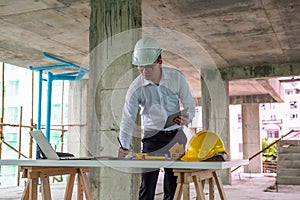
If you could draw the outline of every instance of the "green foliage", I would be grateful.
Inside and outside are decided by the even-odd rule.
[[[277,149],[276,144],[274,144],[264,151],[263,150],[262,157],[263,161],[269,161],[276,160],[277,156]],[[262,149],[266,148],[269,145],[275,141],[273,140],[271,140],[267,138],[263,138],[262,141]]]

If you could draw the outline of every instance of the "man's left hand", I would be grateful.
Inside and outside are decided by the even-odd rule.
[[[176,123],[176,124],[181,126],[188,125],[191,121],[191,119],[190,119],[188,114],[184,115],[182,115],[177,117],[174,119],[174,123]]]

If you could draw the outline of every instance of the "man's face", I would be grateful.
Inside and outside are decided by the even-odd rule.
[[[158,79],[156,78],[160,78],[161,72],[161,59],[160,61],[156,61],[155,63],[148,65],[141,65],[137,66],[137,68],[144,78],[144,79],[154,81]]]

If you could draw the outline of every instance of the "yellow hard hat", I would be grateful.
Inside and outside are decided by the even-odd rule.
[[[218,135],[214,133],[207,130],[202,130],[194,135],[191,139],[188,145],[188,148],[184,156],[180,159],[183,161],[203,161],[213,157],[214,156],[220,153],[224,153],[227,154],[229,153],[225,150],[224,145],[222,141],[218,136]]]

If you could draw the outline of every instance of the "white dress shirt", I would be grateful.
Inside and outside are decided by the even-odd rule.
[[[132,82],[127,92],[120,127],[120,139],[123,146],[129,149],[139,106],[141,109],[142,122],[144,130],[162,130],[169,115],[179,111],[180,109],[180,102],[183,108],[189,108],[188,113],[191,120],[195,114],[195,102],[191,94],[187,81],[182,72],[176,69],[166,67],[162,67],[162,73],[159,85],[154,84],[153,81],[145,80],[141,74]],[[178,128],[180,127],[178,125],[174,125],[165,130],[170,130]]]

